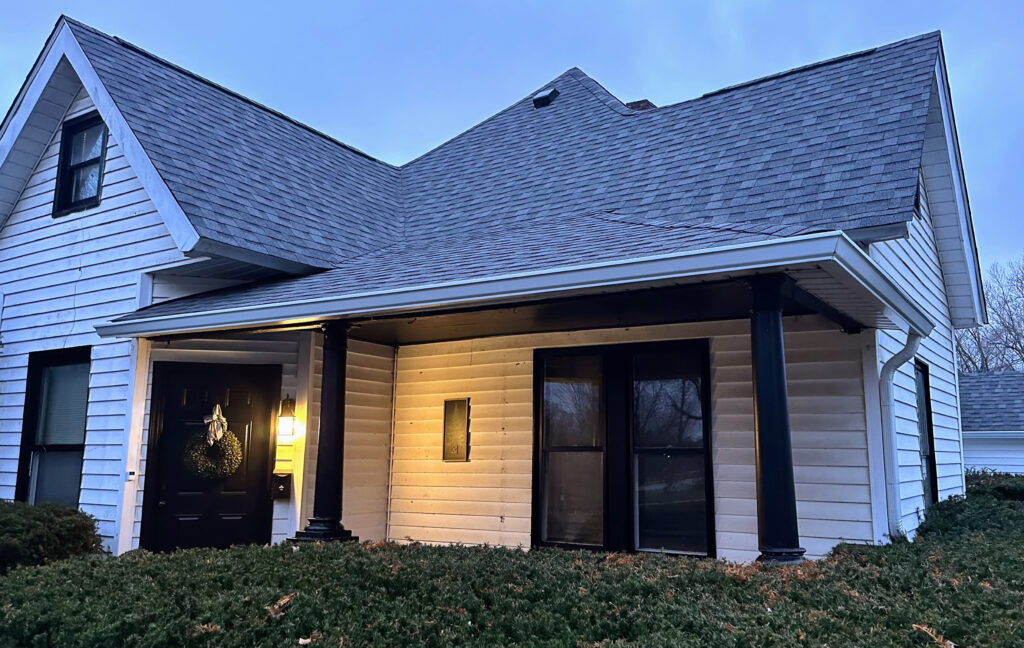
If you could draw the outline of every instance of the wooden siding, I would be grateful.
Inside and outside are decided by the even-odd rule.
[[[530,545],[533,419],[533,353],[535,348],[691,338],[711,338],[713,455],[718,556],[739,561],[757,557],[753,419],[749,327],[745,320],[607,330],[511,336],[399,347],[395,385],[395,423],[388,536],[392,540],[520,546]],[[817,317],[786,319],[787,362],[801,536],[811,556],[823,554],[840,539],[870,543],[872,536],[860,336],[846,336]],[[441,462],[441,416],[445,398],[471,397],[471,462],[447,463]]]
[[[81,508],[96,517],[106,545],[114,549],[120,520],[121,492],[124,481],[123,454],[128,427],[130,380],[133,365],[131,341],[99,339],[93,326],[137,308],[139,277],[146,268],[179,261],[183,258],[132,169],[128,165],[114,136],[108,140],[101,202],[97,207],[55,218],[51,216],[59,145],[59,133],[49,133],[49,143],[0,233],[0,290],[5,296],[5,308],[0,330],[5,347],[0,355],[0,498],[14,497],[29,352],[86,345],[93,346],[84,462],[80,500]],[[65,117],[75,117],[94,109],[90,99],[80,88]]]
[[[875,244],[871,248],[871,256],[918,304],[926,309],[935,326],[933,332],[921,342],[917,358],[929,366],[938,485],[941,499],[963,492],[963,477],[956,366],[951,317],[928,207],[929,201],[921,182],[921,210],[910,223],[908,239]],[[893,391],[898,453],[900,513],[904,532],[912,535],[918,526],[924,507],[924,491],[917,423],[918,416],[913,362],[908,362],[895,373]],[[906,335],[878,330],[878,360],[880,365],[902,348]]]
[[[1016,437],[1004,438],[992,438],[981,436],[974,436],[969,433],[964,434],[964,463],[967,468],[979,470],[986,469],[1019,474],[1024,474],[1024,431]]]
[[[390,346],[350,339],[347,357],[345,426],[345,453],[343,479],[343,525],[362,540],[379,540],[385,538],[387,521],[394,365],[395,350]],[[313,368],[314,376],[307,435],[302,522],[312,514],[316,459],[323,357],[322,336],[316,333],[313,348],[314,355]]]

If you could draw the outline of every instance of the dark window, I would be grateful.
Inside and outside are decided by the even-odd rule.
[[[107,135],[107,129],[98,114],[94,113],[67,121],[63,124],[54,205],[54,216],[60,215],[92,207],[99,204],[100,199]]]
[[[925,504],[929,506],[938,500],[938,492],[936,462],[934,450],[934,438],[928,366],[918,360],[915,364],[915,376],[917,415],[922,473],[922,482]]]
[[[85,437],[90,361],[90,347],[81,347],[72,349],[30,353],[27,388],[23,422],[23,433],[16,494],[17,499],[32,503],[53,502],[73,507],[78,507]]]
[[[543,545],[596,547],[613,550],[651,550],[713,556],[712,507],[709,461],[709,421],[707,415],[707,344],[701,341],[542,350],[537,352],[537,423],[534,542]]]

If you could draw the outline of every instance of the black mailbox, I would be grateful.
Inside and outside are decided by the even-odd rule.
[[[290,474],[273,474],[271,482],[272,499],[289,499],[291,494],[291,484],[292,482]]]

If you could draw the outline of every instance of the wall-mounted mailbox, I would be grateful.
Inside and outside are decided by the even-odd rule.
[[[462,462],[468,461],[469,441],[469,398],[446,400],[444,404],[443,435],[443,461]]]
[[[272,499],[290,499],[291,494],[292,474],[273,474],[271,482]]]

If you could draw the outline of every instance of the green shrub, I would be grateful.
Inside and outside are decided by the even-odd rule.
[[[843,545],[822,561],[779,569],[662,555],[403,545],[380,543],[233,548],[228,550],[190,550],[167,554],[135,553],[114,559],[65,561],[33,569],[17,569],[0,581],[0,647],[169,646],[239,647],[246,646],[374,647],[405,646],[680,647],[817,646],[921,648],[941,644],[929,632],[962,646],[1020,648],[1024,628],[1024,526],[1004,525],[974,534],[926,533],[914,541],[875,547]],[[987,524],[1007,503],[989,497],[945,502],[935,515],[964,521],[976,516]]]
[[[100,553],[103,549],[94,518],[80,511],[55,504],[31,506],[21,502],[0,501],[0,574],[6,573],[17,565],[38,565],[79,555]]]
[[[1024,501],[1024,475],[997,472],[990,470],[978,470],[968,469],[966,473],[966,485],[968,495],[989,495],[1001,499]]]
[[[996,498],[986,493],[969,492],[965,502],[965,497],[954,497],[936,503],[928,509],[925,519],[918,528],[917,533],[923,536],[963,536],[1024,531],[1024,502]]]

